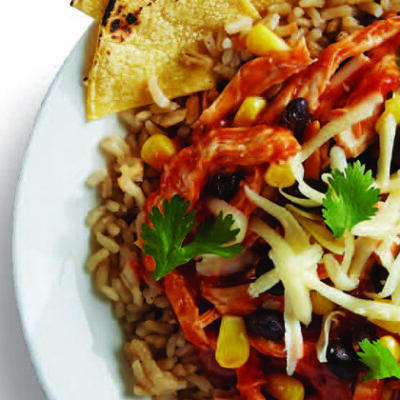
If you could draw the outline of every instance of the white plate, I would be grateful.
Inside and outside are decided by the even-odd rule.
[[[103,162],[98,149],[98,144],[102,137],[115,132],[124,132],[114,116],[90,123],[86,122],[82,81],[88,50],[89,32],[80,41],[57,76],[48,94],[37,119],[26,155],[19,184],[15,209],[14,242],[14,266],[16,293],[26,338],[38,376],[47,395],[50,400],[114,400],[133,399],[127,388],[128,370],[123,368],[122,353],[123,338],[118,325],[114,319],[109,305],[94,294],[89,276],[83,268],[89,252],[89,233],[84,224],[85,215],[96,203],[95,193],[85,186],[85,179],[94,170],[102,166]]]

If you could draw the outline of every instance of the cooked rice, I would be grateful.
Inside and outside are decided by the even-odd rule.
[[[198,357],[191,344],[187,342],[160,284],[155,282],[141,282],[130,265],[140,254],[136,245],[144,215],[142,211],[146,199],[159,185],[160,172],[142,164],[140,157],[141,148],[150,135],[159,133],[178,136],[184,142],[190,138],[191,127],[201,114],[203,107],[211,102],[219,94],[215,89],[203,94],[194,94],[173,102],[166,97],[159,86],[156,77],[151,77],[148,82],[148,89],[154,101],[152,105],[122,112],[119,116],[126,127],[126,136],[113,135],[101,141],[100,146],[107,159],[107,168],[93,173],[88,179],[88,186],[97,188],[102,203],[89,212],[86,219],[94,238],[92,255],[88,258],[86,268],[92,273],[96,289],[112,302],[115,317],[119,319],[126,335],[125,354],[135,377],[134,391],[138,395],[152,395],[156,400],[185,399],[221,400],[234,398],[237,394],[236,390],[225,391],[214,387],[203,373]],[[362,28],[364,18],[369,15],[378,18],[400,11],[400,1],[383,0],[379,2],[364,0],[307,0],[293,1],[271,0],[267,11],[259,21],[292,44],[304,34],[312,56],[317,56],[321,50],[334,41]],[[204,41],[204,53],[187,53],[182,58],[182,63],[210,68],[223,79],[230,80],[242,63],[255,56],[243,47],[235,48],[235,39],[231,36],[249,31],[254,23],[252,18],[241,16],[215,35],[209,34]],[[281,85],[269,89],[264,97],[272,98],[279,92]]]
[[[244,16],[240,16],[236,21],[230,23],[225,26],[225,30],[228,34],[232,35],[238,33],[243,33],[249,31],[252,27],[253,23],[253,19],[249,17]]]
[[[145,123],[145,127],[149,135],[161,134],[165,134],[165,132],[161,129],[153,122],[149,120],[148,119]]]

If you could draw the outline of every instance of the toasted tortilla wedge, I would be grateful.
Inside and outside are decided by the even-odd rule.
[[[106,9],[109,2],[109,0],[72,0],[71,5],[82,11],[90,16],[98,22],[101,23]]]
[[[160,86],[169,99],[212,88],[215,83],[215,76],[211,67],[188,66],[183,64],[181,58],[186,51],[205,53],[202,41],[209,32],[215,32],[223,28],[225,24],[237,19],[239,15],[246,15],[242,1],[231,0],[111,0],[107,6],[99,32],[98,46],[92,68],[89,75],[87,104],[88,118],[93,119],[131,108],[149,104],[153,102],[147,87],[149,77],[156,76]],[[88,0],[75,0],[81,2],[86,1],[86,5],[93,4]]]

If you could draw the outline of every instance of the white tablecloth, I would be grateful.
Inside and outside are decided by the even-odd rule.
[[[14,195],[24,151],[36,114],[40,107],[41,102],[53,78],[74,45],[90,23],[90,19],[79,12],[69,7],[69,0],[1,0],[0,49],[0,224],[0,400],[45,400],[29,358],[23,336],[15,300],[12,271],[11,246]]]

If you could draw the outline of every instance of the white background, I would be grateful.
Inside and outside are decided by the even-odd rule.
[[[29,358],[22,332],[16,304],[13,285],[11,247],[12,243],[12,228],[14,196],[24,152],[36,114],[47,90],[56,73],[75,44],[91,22],[89,18],[69,7],[69,0],[1,0],[0,47],[0,205],[0,400],[45,400]]]

